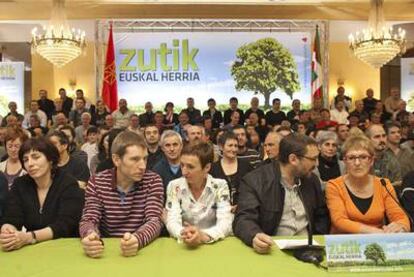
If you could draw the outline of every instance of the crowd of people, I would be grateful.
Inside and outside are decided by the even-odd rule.
[[[30,110],[24,115],[18,113],[16,103],[9,102],[10,112],[2,118],[0,138],[0,244],[3,251],[16,250],[26,245],[63,237],[80,237],[84,251],[89,257],[100,257],[104,250],[103,237],[119,237],[123,256],[131,256],[160,236],[170,236],[191,247],[215,242],[233,234],[259,253],[268,253],[273,245],[272,236],[291,236],[313,234],[390,233],[411,231],[414,208],[413,178],[414,172],[414,114],[408,112],[397,88],[391,89],[390,96],[383,101],[374,98],[372,89],[366,90],[366,97],[353,103],[340,86],[332,102],[324,105],[322,99],[314,99],[310,109],[303,110],[299,99],[292,100],[292,109],[285,113],[280,99],[273,99],[271,108],[266,112],[259,107],[259,99],[253,96],[249,110],[240,110],[237,97],[230,98],[228,110],[218,111],[214,98],[208,99],[208,109],[203,112],[195,108],[194,98],[187,98],[187,108],[175,114],[173,102],[166,103],[164,111],[153,111],[152,102],[145,103],[145,113],[137,114],[129,109],[126,99],[120,99],[118,109],[110,113],[100,99],[93,105],[79,88],[74,99],[67,96],[65,89],[59,89],[59,99],[49,100],[45,90],[39,91],[39,99],[31,101]]]

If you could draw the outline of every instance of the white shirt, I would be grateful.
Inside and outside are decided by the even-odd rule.
[[[32,111],[27,112],[24,116],[24,119],[22,123],[22,126],[27,129],[31,127],[30,124],[30,116],[33,114],[39,115],[38,116],[40,120],[40,125],[43,127],[47,127],[47,116],[43,111],[39,109],[36,113],[32,113]]]
[[[229,188],[225,180],[213,178],[211,175],[208,175],[205,188],[198,200],[195,200],[186,181],[185,177],[178,178],[170,182],[167,187],[167,199],[166,203],[167,215],[167,221],[166,226],[170,234],[174,237],[180,240],[181,236],[181,232],[184,228],[182,222],[186,222],[197,227],[212,238],[212,241],[216,241],[230,235],[232,231],[233,214],[231,212]]]
[[[336,109],[332,109],[331,111],[330,109],[330,118],[332,121],[336,121],[339,124],[348,124],[348,118],[349,114],[345,109],[341,111],[341,112]]]
[[[87,153],[87,164],[89,168],[91,168],[90,164],[93,157],[98,154],[98,148],[96,143],[92,144],[88,142],[86,142],[81,146],[81,150]]]
[[[115,125],[114,128],[124,128],[128,127],[129,123],[129,119],[130,117],[133,113],[132,111],[128,110],[124,113],[123,113],[118,109],[112,113],[112,117],[113,117],[115,121]]]

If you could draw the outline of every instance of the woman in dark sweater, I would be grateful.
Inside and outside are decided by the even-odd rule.
[[[239,186],[241,182],[242,177],[253,169],[248,161],[241,160],[237,158],[238,144],[237,137],[232,131],[227,131],[218,138],[218,144],[221,149],[222,153],[222,158],[218,161],[212,164],[212,167],[210,173],[213,177],[226,180],[229,186],[232,209],[232,212],[234,212],[237,205]]]
[[[314,172],[320,179],[322,186],[323,191],[327,181],[337,178],[345,173],[344,164],[341,160],[338,159],[337,152],[337,144],[338,138],[336,133],[331,131],[320,131],[317,135],[316,140],[318,144],[320,152],[318,160],[318,165],[315,169]]]
[[[26,245],[62,237],[73,237],[77,236],[78,225],[80,220],[84,202],[84,197],[83,192],[79,187],[77,181],[56,168],[59,159],[59,155],[56,148],[44,138],[32,139],[26,141],[22,146],[19,152],[19,157],[24,167],[28,174],[20,177],[16,179],[9,194],[4,216],[2,222],[0,237],[0,245],[4,251],[10,251],[18,249]],[[27,231],[21,231],[23,225]]]

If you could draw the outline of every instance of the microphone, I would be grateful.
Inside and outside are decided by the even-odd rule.
[[[311,263],[319,266],[323,260],[324,246],[317,245],[313,245],[313,233],[312,222],[305,204],[303,200],[304,199],[299,186],[298,186],[297,190],[299,197],[303,204],[306,218],[308,222],[308,245],[298,248],[294,250],[294,257],[299,260],[307,263]]]
[[[389,190],[386,185],[386,182],[384,178],[381,178],[380,181],[381,185],[385,188],[387,192],[391,197],[398,205],[402,210],[408,218],[410,222],[410,230],[407,230],[410,232],[413,228],[413,220],[406,210],[405,209],[401,204],[392,194]]]

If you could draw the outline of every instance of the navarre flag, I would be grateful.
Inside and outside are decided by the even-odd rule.
[[[319,29],[317,25],[316,30],[316,32],[314,42],[312,56],[312,65],[311,63],[312,71],[312,84],[311,82],[312,90],[312,97],[313,99],[317,98],[321,98],[323,96],[322,85],[322,74],[323,76],[321,61],[320,44],[319,33]]]
[[[111,23],[109,32],[108,43],[106,56],[106,60],[104,72],[103,83],[102,94],[102,98],[104,102],[111,112],[117,109],[118,102],[117,87],[116,73],[115,58],[113,38],[112,24]]]

